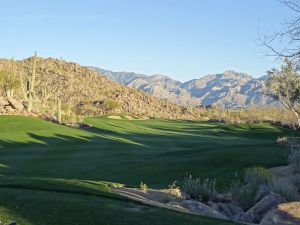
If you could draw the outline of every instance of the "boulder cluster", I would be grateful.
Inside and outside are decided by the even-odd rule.
[[[0,115],[9,114],[15,114],[22,113],[25,107],[24,107],[23,103],[13,98],[5,97],[0,97]]]
[[[188,195],[187,195],[179,189],[170,189],[166,190],[148,189],[145,191],[135,188],[118,187],[113,189],[120,194],[127,197],[141,202],[147,204],[192,214],[204,216],[247,224],[274,225],[295,225],[300,224],[300,202],[289,202],[280,195],[272,192],[264,197],[249,209],[245,211],[240,207],[233,203],[230,195],[219,194],[214,201],[202,202],[190,199]]]
[[[271,193],[263,198],[251,208],[245,212],[243,209],[229,202],[210,202],[207,204],[192,200],[186,200],[174,202],[169,202],[168,205],[175,205],[188,209],[190,213],[206,216],[238,222],[249,224],[272,225],[293,225],[300,224],[300,202],[287,202],[284,198],[279,195],[274,193]]]

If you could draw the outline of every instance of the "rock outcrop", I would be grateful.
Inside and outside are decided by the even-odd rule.
[[[291,203],[286,203],[277,205],[277,206],[266,214],[262,220],[260,224],[263,225],[296,225],[300,224],[300,202],[289,202]]]
[[[263,198],[245,213],[250,219],[251,217],[251,222],[256,223],[260,223],[260,222],[265,215],[266,214],[273,208],[277,206],[279,204],[288,202],[284,198],[277,194],[271,193]]]
[[[0,97],[0,115],[7,114],[12,114],[21,113],[24,109],[24,105],[19,101],[13,98],[10,98]]]

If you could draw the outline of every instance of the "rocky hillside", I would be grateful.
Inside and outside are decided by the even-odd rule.
[[[81,114],[88,115],[93,115],[115,113],[126,113],[136,115],[144,115],[165,118],[195,118],[191,109],[186,107],[182,107],[154,97],[141,91],[118,84],[113,82],[93,71],[76,63],[50,58],[38,58],[36,72],[35,105],[41,105],[44,100],[46,101],[48,106],[50,107],[54,99],[60,99],[64,108],[69,107]],[[11,61],[6,59],[0,59],[0,69],[8,68],[11,64],[18,80],[21,71],[23,74],[25,86],[31,72],[33,63],[33,57],[20,61],[16,61],[12,64]],[[15,98],[22,102],[22,94],[20,89],[15,90]]]
[[[184,83],[174,80],[166,76],[157,75],[149,76],[139,74],[123,72],[114,72],[107,70],[100,69],[95,67],[89,67],[92,69],[105,76],[109,79],[124,85],[138,89],[162,99],[166,99],[174,103],[182,105],[190,105],[194,106],[205,105],[205,106],[215,104],[224,107],[232,108],[245,107],[252,105],[263,105],[271,103],[271,99],[262,94],[263,78],[257,79],[254,78],[249,75],[232,71],[226,71],[221,74],[208,75],[201,78],[188,81]]]

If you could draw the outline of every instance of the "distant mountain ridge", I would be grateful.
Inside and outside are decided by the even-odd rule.
[[[113,72],[109,70],[102,69],[95,67],[88,67],[91,69],[106,77],[110,80],[126,86],[138,89],[162,99],[166,99],[171,102],[182,105],[202,106],[217,105],[222,107],[231,108],[247,107],[253,105],[264,105],[273,103],[271,99],[262,93],[265,77],[256,78],[244,73],[240,73],[230,70],[224,72],[220,74],[215,74],[207,75],[198,79],[194,79],[183,83],[167,76],[157,75],[148,76],[131,72]]]

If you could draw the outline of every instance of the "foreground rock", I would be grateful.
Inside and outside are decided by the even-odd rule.
[[[24,109],[24,104],[19,101],[13,98],[10,98],[0,97],[0,114],[10,114],[21,113]]]
[[[290,203],[286,203],[277,205],[277,206],[266,214],[262,220],[260,224],[263,225],[296,225],[300,224],[300,202],[292,202]]]
[[[196,214],[198,214],[204,216],[212,217],[220,219],[229,220],[227,219],[229,218],[224,215],[206,205],[196,201],[190,200],[183,200],[180,205],[185,208],[189,209],[192,212]]]
[[[185,196],[183,194],[179,189],[167,190],[162,190],[148,189],[147,191],[143,191],[139,189],[131,188],[120,187],[116,188],[112,188],[120,194],[129,198],[142,202],[142,203],[159,207],[166,208],[182,212],[198,215],[211,217],[220,219],[229,220],[226,216],[206,205],[202,203],[196,201],[190,200],[185,200]]]
[[[218,212],[224,215],[228,218],[234,218],[235,216],[240,214],[244,212],[243,209],[237,206],[231,204],[227,204],[220,202],[216,203],[213,203],[211,207]]]
[[[11,98],[7,98],[7,100],[12,107],[13,108],[18,112],[22,112],[24,108],[24,105],[20,102],[15,99]]]
[[[246,216],[249,218],[251,218],[251,222],[256,223],[260,223],[260,222],[265,215],[273,208],[277,206],[279,204],[288,202],[284,199],[284,198],[277,194],[271,193],[263,198],[250,209],[247,211]],[[243,221],[242,221],[240,222],[245,222]]]

